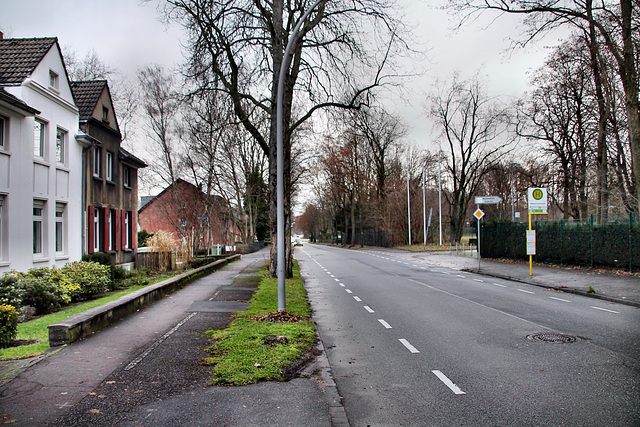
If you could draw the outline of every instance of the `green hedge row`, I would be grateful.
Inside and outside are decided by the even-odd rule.
[[[536,222],[533,227],[536,231],[536,260],[570,265],[601,266],[634,270],[640,270],[640,225],[636,222],[595,225],[588,223],[570,224],[560,221],[558,222]],[[488,258],[501,258],[528,259],[526,252],[526,232],[529,224],[521,222],[490,222],[481,225],[481,256]]]

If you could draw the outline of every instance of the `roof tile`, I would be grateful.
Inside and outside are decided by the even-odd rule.
[[[11,85],[20,85],[26,78],[30,76],[36,67],[45,55],[57,41],[57,38],[34,38],[12,39],[0,39],[0,84]]]

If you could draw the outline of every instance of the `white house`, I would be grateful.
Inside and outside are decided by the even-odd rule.
[[[61,51],[56,38],[3,39],[0,32],[0,273],[11,270],[25,271],[32,268],[56,265],[60,267],[68,262],[79,260],[82,255],[82,161],[83,147],[77,140],[79,113],[75,104]]]

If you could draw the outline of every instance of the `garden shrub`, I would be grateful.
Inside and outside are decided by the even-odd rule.
[[[24,291],[18,284],[18,279],[14,273],[4,273],[0,278],[0,304],[13,306],[18,311],[22,305],[22,300],[24,295]]]
[[[110,267],[95,262],[77,261],[66,265],[61,269],[62,273],[68,281],[80,287],[72,296],[74,300],[82,300],[108,291],[110,282]]]
[[[15,340],[17,334],[18,312],[12,305],[4,304],[0,304],[0,347],[5,347]]]
[[[24,290],[24,294],[22,302],[23,306],[31,306],[35,308],[37,314],[47,314],[59,309],[63,304],[67,304],[71,299],[65,288],[54,281],[50,281],[46,276],[32,276],[28,274],[20,278],[18,281],[19,286]]]

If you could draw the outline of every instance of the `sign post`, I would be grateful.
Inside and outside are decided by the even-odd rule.
[[[477,251],[478,265],[478,269],[479,271],[481,267],[480,263],[481,261],[480,252],[480,221],[484,215],[484,213],[481,209],[477,208],[473,215],[477,218]]]
[[[548,197],[546,188],[528,188],[528,199],[529,221],[529,228],[527,231],[527,253],[529,256],[530,276],[533,276],[532,263],[533,255],[536,255],[536,235],[535,230],[532,229],[532,215],[541,215],[548,214]]]
[[[477,237],[477,248],[478,266],[478,270],[480,270],[480,259],[481,261],[480,252],[480,221],[485,214],[480,208],[477,208],[473,215],[477,218],[478,222]],[[502,202],[502,198],[498,196],[476,196],[474,201],[476,205],[487,204],[497,204]]]

